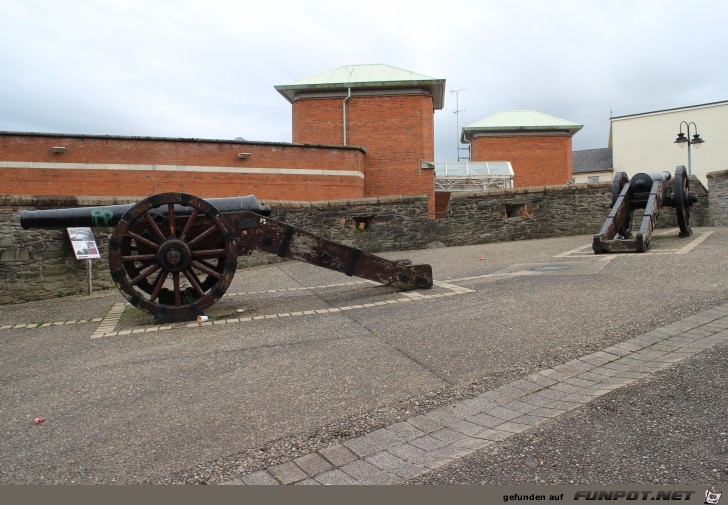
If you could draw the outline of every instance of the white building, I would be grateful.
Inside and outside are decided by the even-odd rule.
[[[728,170],[728,101],[717,102],[671,109],[614,117],[610,121],[610,136],[609,145],[612,150],[614,172],[626,172],[630,178],[637,173],[642,172],[667,171],[673,174],[677,165],[684,165],[707,187],[707,173]],[[688,138],[688,123],[690,128],[690,141],[697,132],[704,143],[690,146],[692,162],[690,168],[688,161],[688,145],[681,147],[674,142],[681,131]]]

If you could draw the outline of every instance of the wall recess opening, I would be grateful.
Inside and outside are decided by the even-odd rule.
[[[353,217],[354,225],[354,232],[364,232],[372,230],[374,217],[372,216],[368,216],[364,217]]]
[[[512,204],[505,204],[503,207],[503,218],[526,217],[532,217],[531,209],[528,203],[514,203]]]

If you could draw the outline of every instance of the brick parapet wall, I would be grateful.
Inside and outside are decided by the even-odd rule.
[[[207,198],[255,194],[261,198],[324,200],[364,196],[364,149],[354,147],[181,139],[0,133],[0,174],[3,178],[3,194],[112,196],[117,194],[146,195],[170,191],[184,192]],[[64,153],[52,153],[53,146],[65,147]],[[248,158],[239,158],[238,153],[249,153]]]
[[[272,207],[272,217],[318,235],[372,252],[487,243],[597,233],[606,219],[611,201],[611,183],[499,190],[485,193],[455,193],[451,196],[448,219],[429,220],[428,198],[424,196],[367,198],[316,202],[262,200]],[[52,207],[105,205],[131,203],[138,200],[130,198],[37,198],[24,196],[0,197],[0,304],[55,297],[59,292],[68,293],[84,292],[86,284],[86,262],[75,260],[65,230],[22,230],[19,221],[20,210]],[[106,256],[111,228],[94,228],[103,259],[94,261],[94,286],[98,288],[114,287],[109,277]],[[711,213],[706,189],[694,178],[690,179],[691,190],[699,195],[699,203],[693,210],[693,226],[709,226]],[[239,258],[239,267],[278,260],[278,257],[261,253],[251,258]],[[666,209],[656,222],[660,228],[677,226],[674,210]],[[719,178],[725,185],[728,173]],[[358,227],[363,221],[367,227],[363,230]]]

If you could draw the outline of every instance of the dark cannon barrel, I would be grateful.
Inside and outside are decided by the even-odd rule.
[[[125,204],[117,205],[55,209],[27,211],[21,211],[20,220],[23,229],[37,228],[98,227],[114,227],[125,213],[136,204]],[[260,204],[254,195],[205,199],[223,214],[245,211],[251,211],[264,216],[271,216],[271,207]],[[191,214],[191,208],[180,205],[175,205],[175,215],[181,216]],[[164,207],[155,212],[165,212]]]
[[[651,190],[652,186],[655,181],[667,181],[671,179],[671,172],[663,171],[659,172],[637,173],[631,180],[631,186],[633,191],[639,193],[648,192]]]

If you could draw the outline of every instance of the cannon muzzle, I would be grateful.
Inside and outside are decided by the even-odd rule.
[[[666,171],[659,172],[639,173],[634,176],[631,181],[631,186],[634,192],[639,193],[648,192],[651,190],[652,186],[655,181],[667,181],[671,179],[672,175]]]
[[[44,229],[49,228],[84,227],[115,227],[126,212],[132,208],[135,204],[118,205],[41,210],[30,211],[26,210],[22,211],[20,217],[21,226],[25,229],[36,228]],[[264,216],[271,216],[271,207],[260,204],[254,195],[206,199],[212,205],[223,214],[245,211],[251,211]],[[192,208],[175,204],[175,215],[181,216],[190,214]],[[150,211],[150,214],[166,214],[166,206],[161,206],[158,210]]]

